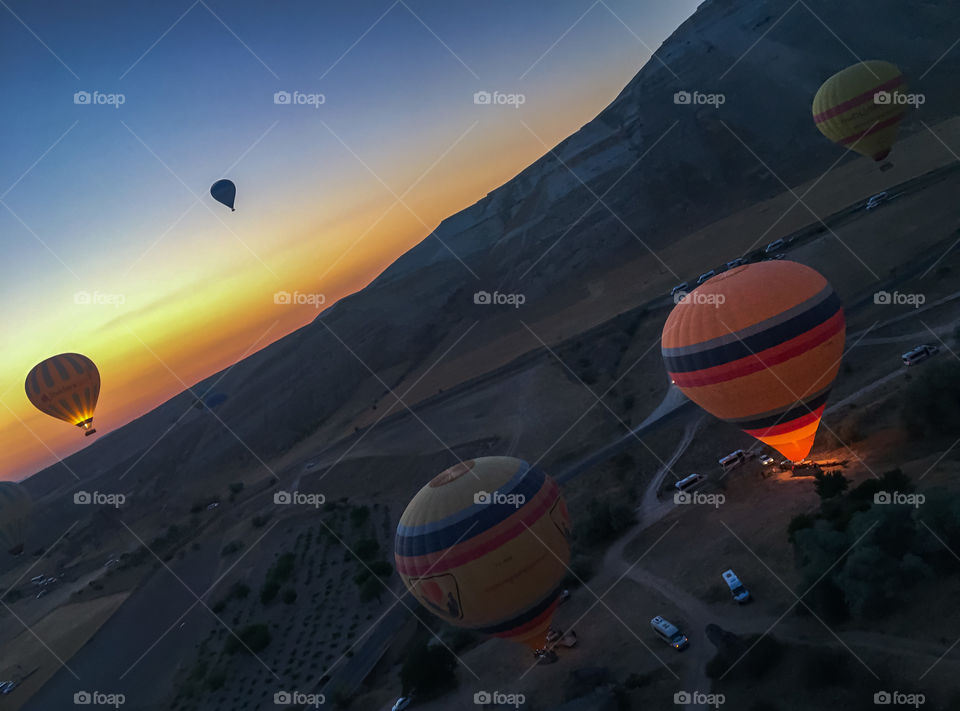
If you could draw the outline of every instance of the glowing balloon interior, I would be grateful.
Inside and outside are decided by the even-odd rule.
[[[662,336],[662,356],[671,379],[690,399],[715,416],[733,423],[793,461],[805,459],[811,450],[831,386],[838,372],[845,342],[845,322],[841,302],[826,280],[817,271],[793,262],[776,260],[741,266],[711,278],[674,307],[665,324]]]
[[[93,417],[101,386],[100,374],[95,364],[88,357],[75,353],[65,353],[48,358],[32,368],[25,381],[26,394],[31,403],[40,411],[51,416],[78,426],[89,436],[96,431],[92,428]]]

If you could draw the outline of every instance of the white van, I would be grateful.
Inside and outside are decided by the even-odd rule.
[[[744,604],[750,601],[750,593],[730,568],[722,573],[722,577],[729,588],[734,600],[739,604]]]
[[[724,473],[728,472],[743,464],[747,461],[748,456],[741,448],[735,451],[718,460],[719,463]]]
[[[682,492],[686,491],[700,484],[705,480],[705,476],[695,473],[675,483],[675,487],[677,491]]]
[[[660,616],[656,616],[650,622],[651,627],[656,634],[666,643],[678,650],[685,649],[689,644],[687,637],[674,625]]]

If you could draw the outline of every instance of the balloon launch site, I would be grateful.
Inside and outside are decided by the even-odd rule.
[[[0,0],[0,77],[9,110],[0,115],[0,224],[4,341],[0,367],[0,710],[61,711],[86,706],[138,711],[419,710],[519,709],[538,711],[915,709],[957,711],[960,701],[960,267],[960,8],[946,0],[763,0],[364,1],[37,2]]]

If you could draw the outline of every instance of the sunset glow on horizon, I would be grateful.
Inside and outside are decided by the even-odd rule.
[[[13,334],[0,354],[0,447],[5,451],[0,479],[21,479],[93,442],[75,428],[35,411],[26,398],[22,382],[33,364],[59,352],[81,352],[97,363],[103,382],[95,423],[101,437],[182,391],[315,319],[321,310],[363,287],[442,222],[507,181],[602,111],[649,58],[648,46],[655,49],[698,3],[609,2],[612,11],[571,0],[554,3],[549,12],[503,1],[451,12],[447,4],[428,0],[408,4],[360,3],[337,7],[293,1],[271,16],[255,3],[170,4],[141,7],[113,1],[51,19],[40,5],[14,1],[0,31],[0,58],[19,70],[4,78],[5,94],[18,100],[1,120],[0,225],[5,255],[2,270],[5,333]],[[207,192],[211,183],[226,176],[237,184],[236,213],[215,202]],[[476,105],[474,91],[522,92],[522,107]],[[275,303],[277,292],[323,295],[324,305]],[[311,103],[284,103],[283,93],[324,97]],[[504,34],[503,17],[510,16],[514,28]]]

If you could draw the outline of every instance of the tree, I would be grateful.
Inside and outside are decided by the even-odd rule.
[[[849,484],[849,480],[844,477],[841,471],[838,470],[824,473],[818,471],[815,475],[815,488],[816,492],[821,499],[828,499],[842,494],[847,488]]]
[[[403,694],[408,695],[416,690],[418,696],[427,698],[448,688],[455,682],[455,671],[457,663],[455,656],[443,646],[438,644],[429,646],[422,639],[408,653],[400,672],[400,678]]]

